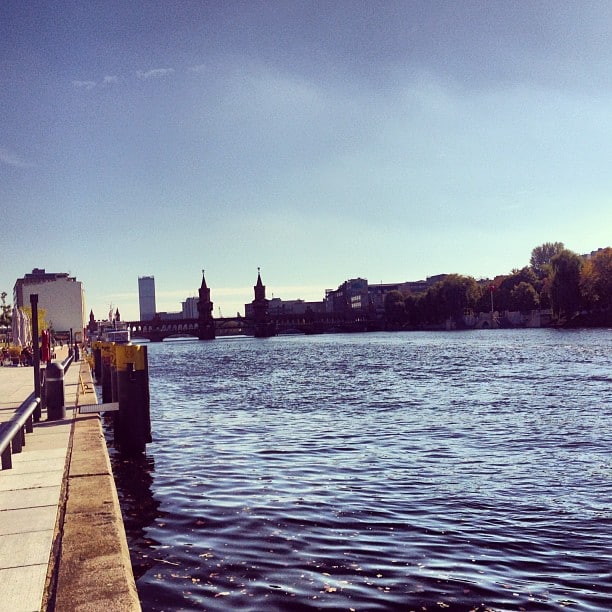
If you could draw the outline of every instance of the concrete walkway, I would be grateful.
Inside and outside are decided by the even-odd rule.
[[[78,415],[77,405],[98,403],[87,363],[78,361],[70,366],[64,380],[66,419],[48,422],[44,409],[40,423],[35,423],[33,433],[27,434],[23,452],[12,455],[13,467],[9,470],[0,470],[0,612],[38,612],[42,610],[140,610],[130,563],[122,520],[105,442],[98,414]],[[14,411],[34,391],[33,367],[0,367],[0,423],[9,420]],[[64,359],[68,351],[65,347],[57,359]]]
[[[13,469],[0,471],[0,600],[3,609],[26,612],[36,612],[41,610],[51,552],[53,548],[72,422],[73,410],[67,410],[67,419],[56,421],[48,421],[44,410],[41,421],[35,425],[33,434],[26,434],[26,443],[22,452],[13,455]],[[34,390],[34,367],[4,367],[0,368],[0,423],[9,420],[15,410]],[[65,399],[67,405],[74,405],[79,373],[78,364],[72,364],[67,373],[65,383]]]

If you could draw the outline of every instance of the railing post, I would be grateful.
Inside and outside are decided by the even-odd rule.
[[[21,452],[26,443],[26,433],[31,433],[33,430],[33,413],[40,404],[40,398],[35,398],[33,392],[18,409],[11,420],[0,425],[0,442],[1,466],[2,470],[12,469],[12,454]]]
[[[29,415],[26,421],[25,428],[25,432],[28,433],[33,433],[33,415]],[[37,405],[37,409],[40,409],[40,400]]]
[[[24,443],[25,445],[25,432],[23,427],[20,427],[19,430],[11,442],[11,450],[13,454],[21,453]]]
[[[12,453],[11,446],[10,443],[2,453],[1,462],[2,470],[7,470],[12,468]]]

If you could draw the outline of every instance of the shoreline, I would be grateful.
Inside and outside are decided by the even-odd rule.
[[[62,501],[58,516],[55,554],[51,560],[45,610],[85,610],[98,611],[115,610],[136,611],[141,610],[133,574],[122,515],[100,416],[96,414],[79,414],[78,406],[98,403],[89,366],[84,360],[74,365],[80,368],[70,442],[67,456]]]

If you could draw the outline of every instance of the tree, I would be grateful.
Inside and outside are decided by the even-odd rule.
[[[522,281],[511,290],[510,297],[510,309],[519,311],[525,313],[538,308],[540,302],[538,293],[532,284]]]
[[[404,302],[404,297],[400,291],[394,290],[385,293],[384,301],[385,315],[387,322],[396,324],[404,322],[406,314]]]
[[[38,327],[39,333],[48,328],[49,327],[48,323],[46,319],[46,309],[40,308],[40,306],[37,310],[38,316]],[[27,316],[30,321],[30,325],[32,325],[32,311],[31,306],[25,306],[21,309]]]
[[[405,296],[404,302],[404,306],[406,314],[406,319],[411,325],[416,326],[423,322],[424,318],[422,313],[423,309],[423,294],[409,294]]]
[[[581,271],[580,286],[582,295],[585,301],[591,308],[606,309],[612,307],[612,248],[608,247],[599,251],[590,259],[586,261]]]
[[[580,285],[580,276],[582,264],[581,258],[574,252],[564,249],[553,257],[550,263],[551,269],[550,296],[553,309],[558,316],[570,317],[576,313],[579,307],[581,298]]]
[[[1,307],[0,316],[0,325],[5,326],[10,326],[12,321],[12,309],[11,305],[7,305],[6,302],[7,293],[3,291],[0,295],[0,299],[2,303]]]
[[[542,278],[548,274],[551,261],[557,254],[564,250],[564,244],[561,242],[556,242],[552,243],[548,242],[532,249],[530,260],[530,265],[539,278]]]
[[[495,282],[490,282],[480,286],[480,296],[474,307],[474,311],[482,313],[491,311],[492,299],[492,293],[493,297],[494,308],[497,308],[495,297],[496,292],[498,288]]]
[[[429,287],[421,300],[422,318],[423,322],[434,323],[438,323],[442,321],[444,317],[441,308],[440,290],[442,282],[440,281]]]
[[[469,308],[473,308],[479,299],[481,294],[481,289],[472,277],[467,277],[455,274],[451,274],[431,288],[432,296],[437,302],[437,312],[444,318],[451,318],[458,320],[462,318],[465,310]]]
[[[512,297],[512,293],[516,287],[522,283],[532,286],[537,295],[536,287],[539,283],[538,279],[534,271],[530,267],[525,267],[520,270],[513,270],[511,274],[502,279],[497,288],[495,299],[497,309],[501,311],[506,310],[521,310],[515,307]]]

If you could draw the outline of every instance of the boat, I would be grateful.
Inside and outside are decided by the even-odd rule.
[[[114,321],[113,323],[101,324],[98,329],[98,339],[104,342],[112,342],[120,344],[126,344],[131,342],[131,336],[129,328],[126,323]]]

